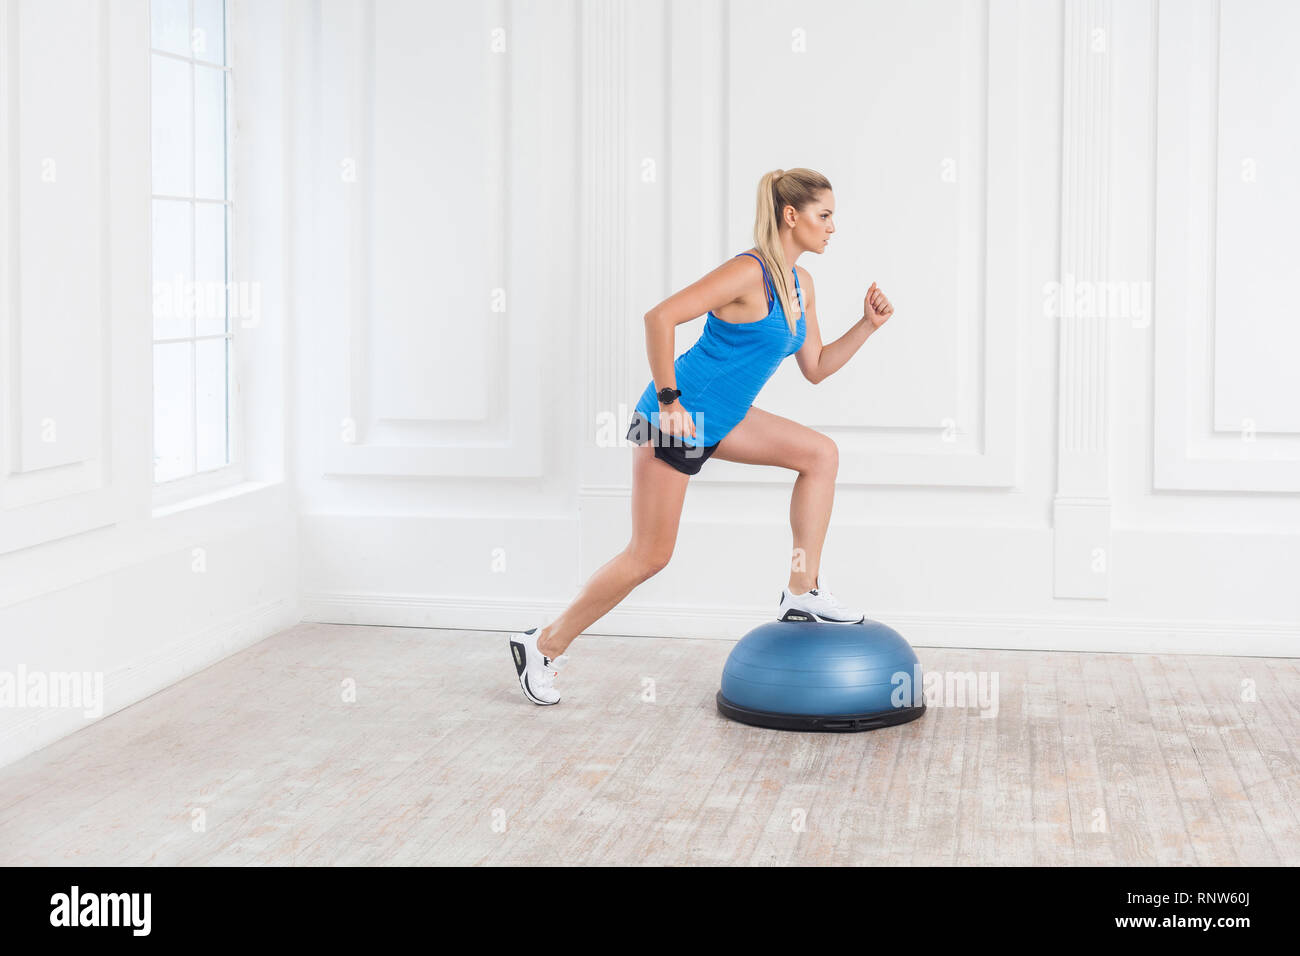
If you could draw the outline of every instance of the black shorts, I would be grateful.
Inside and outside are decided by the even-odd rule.
[[[708,446],[686,445],[681,437],[676,435],[665,435],[639,411],[633,411],[631,423],[627,438],[640,446],[653,441],[655,457],[667,463],[679,471],[689,475],[697,474],[704,463],[716,450],[720,442]]]

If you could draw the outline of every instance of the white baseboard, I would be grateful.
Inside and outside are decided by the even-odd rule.
[[[0,768],[68,736],[280,631],[293,626],[301,620],[301,610],[295,595],[286,595],[273,601],[241,611],[105,672],[103,692],[103,714],[90,720],[76,708],[16,708],[6,713],[14,718],[0,733]]]
[[[898,630],[914,647],[935,647],[1297,658],[1300,647],[1300,625],[1284,622],[1137,619],[991,615],[939,615],[893,614],[880,609],[869,616]],[[452,599],[410,594],[315,592],[303,595],[303,620],[311,622],[494,631],[514,631],[545,622],[559,614],[568,602],[509,601],[479,597]],[[734,640],[773,616],[748,609],[669,607],[625,602],[597,622],[586,634]]]

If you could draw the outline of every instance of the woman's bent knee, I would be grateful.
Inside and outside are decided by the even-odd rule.
[[[663,570],[668,565],[668,559],[649,562],[641,567],[640,573],[643,580],[648,579]]]
[[[647,554],[632,553],[631,557],[635,574],[641,580],[645,580],[660,572],[668,563],[671,556],[653,553]]]
[[[837,442],[828,437],[822,436],[823,440],[818,442],[813,453],[808,461],[806,470],[812,472],[834,473],[838,471],[839,458]]]

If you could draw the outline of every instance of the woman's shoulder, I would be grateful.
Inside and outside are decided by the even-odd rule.
[[[755,275],[762,275],[766,279],[768,272],[768,267],[760,252],[756,249],[751,248],[734,256],[729,260],[729,264],[733,264],[733,268],[750,271]]]
[[[734,258],[744,258],[752,261],[756,257],[765,270],[767,264],[763,257],[762,253],[756,248],[751,248],[737,254]],[[811,281],[810,273],[802,266],[797,264],[793,267],[801,281]]]

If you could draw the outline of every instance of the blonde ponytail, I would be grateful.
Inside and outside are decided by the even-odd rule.
[[[802,306],[792,307],[794,286],[790,264],[785,262],[784,250],[780,241],[781,213],[788,204],[798,211],[815,201],[819,191],[831,189],[831,184],[821,173],[805,168],[796,168],[788,170],[777,169],[764,174],[758,187],[754,235],[755,248],[766,263],[792,334],[796,329]]]

